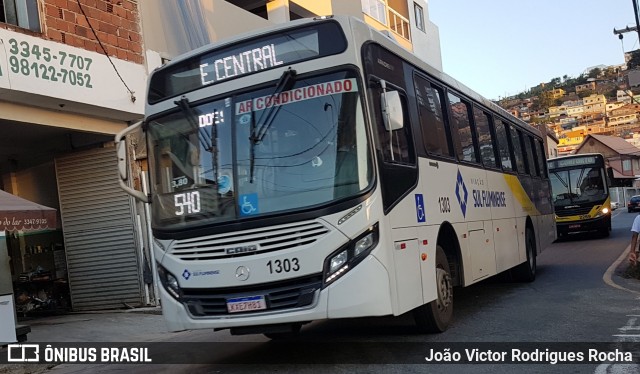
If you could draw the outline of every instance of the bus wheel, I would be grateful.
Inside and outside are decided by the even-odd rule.
[[[453,313],[453,285],[451,277],[449,265],[446,256],[442,247],[438,245],[436,251],[436,280],[437,296],[436,300],[424,305],[417,307],[413,312],[416,324],[420,332],[437,333],[445,331],[448,327],[452,319]]]
[[[531,282],[535,280],[536,272],[536,250],[535,237],[532,230],[527,227],[525,236],[526,252],[527,260],[512,270],[513,277],[516,281],[523,282]]]

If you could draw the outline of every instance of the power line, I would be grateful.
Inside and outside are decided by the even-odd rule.
[[[90,21],[84,10],[80,0],[76,0],[79,7],[90,28],[98,43],[114,69],[117,75],[129,93],[131,101],[134,102],[136,101],[135,92],[130,89],[119,72],[108,53],[106,49],[99,38]]]

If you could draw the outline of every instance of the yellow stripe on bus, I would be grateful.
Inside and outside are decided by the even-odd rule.
[[[505,180],[513,195],[520,205],[525,212],[532,216],[536,216],[540,215],[540,213],[531,200],[526,192],[523,188],[517,176],[509,175],[504,175]]]

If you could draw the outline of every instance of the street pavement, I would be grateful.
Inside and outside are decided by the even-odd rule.
[[[188,332],[169,333],[167,329],[159,308],[146,308],[86,313],[76,313],[36,318],[20,322],[30,326],[31,330],[26,343],[102,342],[116,342],[120,343],[137,342],[180,341],[180,334],[188,334]],[[615,261],[604,275],[603,281],[612,287],[623,289],[640,296],[640,280],[628,278],[629,266],[626,259],[628,249]],[[0,374],[11,373],[41,373],[50,369],[55,365],[13,364],[8,365],[0,365]],[[0,355],[6,355],[6,347],[0,349]]]

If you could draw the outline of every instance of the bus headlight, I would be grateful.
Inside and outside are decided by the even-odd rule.
[[[610,213],[610,209],[606,207],[603,207],[597,212],[596,217],[600,217],[606,215]]]
[[[348,259],[348,254],[347,250],[344,250],[330,259],[330,265],[329,272],[330,274],[335,273],[335,271],[342,267],[347,261]]]
[[[324,285],[325,287],[340,277],[364,259],[378,243],[378,223],[370,227],[367,231],[332,254],[325,260],[324,273]]]
[[[159,276],[161,283],[168,293],[172,295],[176,299],[180,299],[181,291],[176,277],[159,264],[157,264],[157,268]]]

